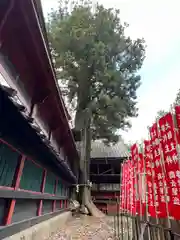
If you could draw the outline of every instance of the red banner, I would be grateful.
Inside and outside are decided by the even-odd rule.
[[[142,153],[139,153],[138,163],[138,167],[137,174],[138,193],[140,204],[140,209],[139,214],[143,216],[145,213],[146,208],[145,195],[146,190],[145,187],[145,180],[144,163],[144,157]]]
[[[125,169],[126,163],[123,163],[121,166],[121,182],[120,197],[120,204],[121,202],[120,208],[122,211],[125,210]]]
[[[131,191],[132,187],[132,172],[131,170],[132,166],[131,162],[132,163],[129,159],[127,162],[126,171],[126,181],[125,196],[127,200],[126,201],[126,210],[130,213],[132,212],[131,207],[132,209],[132,189]]]
[[[157,194],[157,185],[155,181],[155,179],[153,175],[153,171],[152,170],[154,166],[152,163],[153,163],[152,150],[151,145],[151,141],[144,140],[144,145],[145,163],[146,181],[147,186],[148,200],[147,198],[148,208],[148,212],[151,217],[155,217],[157,216],[155,204],[155,197]]]
[[[159,138],[159,134],[157,124],[155,123],[150,129],[151,142],[152,152],[152,176],[154,176],[154,185],[155,183],[154,189],[157,189],[154,196],[155,200],[155,205],[157,212],[158,217],[165,218],[167,217],[167,210],[166,206],[165,195],[169,195],[163,191],[165,191],[169,190],[166,187],[167,184],[167,180],[164,175],[163,172],[162,164],[161,160],[161,147]]]
[[[128,211],[126,210],[128,210],[128,199],[127,195],[128,183],[129,179],[128,181],[128,162],[127,160],[124,164],[124,207],[123,205],[124,210]]]
[[[176,129],[176,133],[177,143],[180,144],[180,106],[175,106],[175,113],[176,121],[177,129],[175,128]]]
[[[130,196],[131,200],[131,213],[134,215],[136,215],[136,210],[137,210],[136,208],[140,209],[138,208],[140,207],[136,205],[140,203],[137,203],[136,198],[137,190],[136,192],[137,186],[137,181],[136,176],[137,168],[138,156],[139,158],[138,153],[138,149],[136,144],[135,144],[131,146],[131,178],[130,176],[131,186],[130,192],[131,198]]]
[[[131,210],[133,215],[136,215],[136,213],[140,213],[140,202],[137,186],[138,185],[137,178],[138,165],[138,161],[139,157],[138,148],[136,144],[135,144],[131,146],[131,152],[132,162],[132,166],[131,175],[132,173],[131,181],[132,179],[131,186],[131,196],[132,204],[132,208]]]
[[[161,138],[161,142],[164,158],[164,164],[166,177],[167,181],[168,195],[167,194],[168,200],[169,212],[170,216],[171,216],[178,220],[180,219],[180,175],[178,159],[178,155],[176,147],[177,147],[175,131],[173,120],[173,117],[171,113],[168,113],[159,120],[159,125]]]

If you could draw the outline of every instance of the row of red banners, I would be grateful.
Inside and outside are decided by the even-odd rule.
[[[122,164],[121,185],[121,209],[135,215],[144,215],[146,211],[152,217],[164,218],[171,217],[177,220],[180,220],[180,163],[178,145],[180,142],[180,106],[175,106],[175,114],[168,113],[157,121],[159,122],[153,124],[149,130],[150,140],[145,140],[144,142],[143,153],[140,153],[137,144],[134,144],[131,148],[131,158]],[[174,123],[174,122],[176,122],[176,128]]]

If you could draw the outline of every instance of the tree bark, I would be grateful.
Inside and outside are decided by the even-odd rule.
[[[98,209],[97,208],[92,201],[91,196],[91,190],[89,186],[87,185],[90,175],[90,170],[89,172],[90,167],[90,163],[91,143],[91,137],[90,122],[90,118],[85,125],[84,129],[82,129],[82,138],[81,140],[82,144],[81,148],[80,167],[81,171],[80,184],[83,184],[80,189],[81,189],[80,193],[81,199],[81,203],[83,207],[86,207],[91,215],[97,217],[104,217],[105,215]]]
[[[72,169],[74,173],[77,178],[78,180],[79,178],[79,164],[77,164],[77,161],[73,161],[72,165]],[[70,196],[72,200],[77,200],[78,196],[76,195],[78,195],[76,191],[76,187],[74,184],[71,188],[70,192]]]

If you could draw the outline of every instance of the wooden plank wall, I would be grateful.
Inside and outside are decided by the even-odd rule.
[[[6,142],[2,139],[0,139],[0,210],[0,226],[6,226],[35,217],[41,216],[45,214],[52,213],[60,210],[61,209],[68,209],[69,194],[68,185],[60,177],[49,171],[41,165],[29,157],[18,151],[11,145]]]

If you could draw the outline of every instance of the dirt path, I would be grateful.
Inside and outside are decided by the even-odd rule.
[[[91,239],[96,240],[100,240],[104,239],[105,240],[110,240],[114,239],[113,236],[113,230],[112,226],[108,220],[109,219],[99,219],[89,216],[83,216],[79,217],[75,217],[70,221],[66,224],[65,228],[60,230],[60,231],[49,238],[49,240],[89,240]]]

